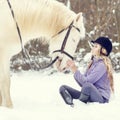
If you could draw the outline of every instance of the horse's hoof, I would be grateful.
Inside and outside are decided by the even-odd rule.
[[[7,108],[13,108],[13,105],[11,104],[6,105]]]

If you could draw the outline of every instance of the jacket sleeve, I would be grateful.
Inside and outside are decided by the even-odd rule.
[[[77,81],[80,86],[82,86],[84,83],[89,82],[93,84],[101,78],[106,72],[106,68],[104,64],[105,63],[100,63],[98,64],[91,70],[89,74],[85,75],[86,74],[80,74],[82,73],[78,70],[74,73],[74,77],[76,81]]]

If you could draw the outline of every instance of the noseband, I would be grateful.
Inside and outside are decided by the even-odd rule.
[[[70,32],[73,26],[79,33],[80,31],[81,30],[73,25],[73,20],[72,22],[67,28],[62,30],[55,35],[55,36],[61,33],[65,30],[68,29],[63,41],[61,48],[61,49],[53,51],[53,53],[60,52],[61,54],[65,54],[66,55],[73,60],[74,58],[74,57],[64,50],[67,42],[67,40],[69,36]],[[54,36],[53,35],[53,37],[54,37]]]

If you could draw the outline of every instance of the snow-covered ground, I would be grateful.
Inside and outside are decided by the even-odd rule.
[[[48,75],[48,73],[43,72],[33,72],[29,71],[29,72],[16,73],[12,73],[11,80],[11,94],[14,106],[14,108],[13,109],[9,109],[5,107],[0,107],[0,120],[120,120],[120,73],[114,73],[115,85],[115,94],[111,99],[110,103],[102,104],[97,103],[93,103],[85,104],[76,99],[74,102],[75,106],[73,108],[65,104],[59,93],[59,87],[64,84],[66,84],[76,88],[76,89],[80,89],[80,88],[73,78],[73,74],[71,73],[72,74],[55,73],[51,75]]]

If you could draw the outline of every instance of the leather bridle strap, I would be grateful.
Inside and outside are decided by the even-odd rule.
[[[78,32],[80,32],[79,28],[78,28],[73,25],[73,20],[69,26],[68,25],[68,30],[65,36],[60,50],[56,50],[52,52],[54,53],[59,52],[63,53],[69,57],[70,57],[73,61],[74,57],[70,55],[70,54],[65,51],[64,51],[67,41],[68,38],[71,30],[73,26],[77,31],[78,29]],[[62,31],[58,32],[58,34],[59,34],[65,30],[64,28]]]
[[[53,61],[46,66],[40,68],[42,69],[45,69],[51,66],[56,62],[59,57],[57,55],[56,59],[55,57],[54,60],[51,60]]]
[[[61,50],[57,50],[53,51],[53,53],[58,52],[64,53],[66,55],[73,60],[74,60],[74,57],[72,56],[68,53],[64,51],[61,52]]]
[[[30,63],[31,63],[30,58],[25,49],[24,50],[24,45],[23,45],[21,33],[17,22],[15,18],[14,12],[12,8],[11,4],[9,0],[7,0],[8,5],[10,9],[13,19],[15,23],[18,34],[20,40],[22,52],[23,57],[26,64],[27,64],[32,68],[31,64]],[[29,65],[25,59],[26,58],[29,60]]]
[[[20,39],[20,43],[21,43],[21,49],[22,49],[22,53],[24,58],[26,58],[26,55],[29,60],[29,62],[31,62],[28,54],[27,54],[27,52],[25,51],[24,46],[23,47],[22,36],[21,36],[21,33],[19,27],[15,18],[14,12],[12,8],[12,7],[9,0],[7,0],[8,6],[9,6],[13,19],[14,20],[16,27],[18,33],[19,39]],[[57,60],[59,58],[58,56],[54,60],[53,59],[51,63],[46,66],[40,69],[44,69],[49,67],[54,64]],[[29,64],[30,66],[32,68],[31,64]],[[27,62],[25,61],[27,65]],[[25,60],[25,59],[24,59]]]
[[[19,27],[15,18],[14,12],[11,5],[9,0],[7,0],[8,5],[10,9],[12,16],[16,25],[17,30],[18,34],[21,44],[22,51],[24,51],[23,48],[24,50],[23,41],[22,43],[22,38]]]
[[[62,54],[66,45],[67,40],[71,30],[73,24],[73,20],[72,23],[69,25],[68,30],[64,38],[61,48],[61,52]]]

